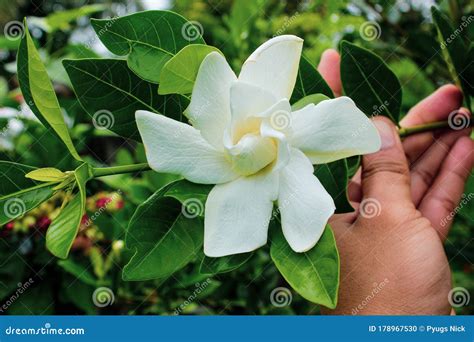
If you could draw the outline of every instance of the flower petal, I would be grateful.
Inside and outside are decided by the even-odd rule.
[[[191,102],[185,113],[194,127],[201,131],[202,136],[214,146],[219,149],[222,148],[222,140],[224,129],[230,122],[230,88],[232,83],[236,80],[236,76],[223,56],[215,51],[205,57],[200,67],[193,90]]]
[[[333,200],[318,180],[313,174],[313,166],[306,156],[300,151],[296,149],[292,149],[289,163],[280,173],[280,182],[278,202],[281,219],[282,229],[285,237],[292,249],[296,252],[305,252],[312,248],[317,242],[321,236],[328,220],[334,214],[335,206]]]
[[[230,91],[230,99],[232,130],[231,135],[234,142],[238,141],[245,133],[249,133],[253,130],[257,130],[261,120],[257,119],[255,116],[260,113],[265,111],[276,103],[276,98],[269,92],[257,86],[242,82],[237,81],[232,84]]]
[[[243,66],[239,76],[239,80],[258,86],[272,93],[277,99],[284,98],[290,99],[296,81],[298,69],[303,43],[302,39],[292,35],[282,35],[269,40],[256,49],[246,61]]]
[[[377,130],[369,118],[361,111],[357,107],[353,101],[347,97],[340,97],[336,99],[326,100],[321,102],[316,105],[311,104],[297,111],[292,113],[292,134],[290,138],[290,144],[304,152],[313,164],[319,164],[326,163],[351,156],[377,152],[381,146],[381,141]]]
[[[147,160],[152,169],[158,172],[178,174],[191,181],[196,183],[207,184],[217,184],[227,182],[235,179],[239,176],[231,169],[231,165],[225,157],[223,151],[218,151],[213,147],[200,135],[199,131],[191,126],[171,119],[161,115],[145,111],[136,111],[136,120],[146,151]]]
[[[267,240],[268,227],[272,213],[273,203],[277,196],[278,178],[277,173],[260,173],[250,177],[243,177],[229,183],[217,185],[211,190],[206,203],[205,216],[204,253],[211,257],[218,257],[252,251],[264,245]]]

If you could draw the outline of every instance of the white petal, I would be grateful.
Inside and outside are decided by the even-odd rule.
[[[284,98],[290,98],[296,81],[299,63],[301,55],[303,40],[295,36],[289,35],[282,35],[269,40],[256,49],[246,61],[243,66],[239,76],[239,80],[256,85],[272,93],[277,99]]]
[[[277,196],[278,177],[276,173],[254,175],[240,178],[232,182],[215,186],[211,191],[206,202],[205,219],[204,253],[211,257],[218,257],[252,251],[264,245],[267,240],[268,227],[272,213],[273,203]]]
[[[317,164],[326,163],[351,156],[377,152],[380,148],[381,142],[377,129],[366,115],[356,107],[355,103],[349,97],[340,97],[336,99],[326,100],[321,102],[316,105],[311,104],[298,111],[292,113],[292,134],[290,140],[290,144],[304,152],[313,164]]]
[[[280,173],[280,184],[278,202],[283,232],[285,237],[292,249],[296,252],[305,252],[312,248],[317,242],[321,236],[328,220],[334,214],[335,206],[333,200],[318,180],[313,174],[313,166],[306,156],[300,151],[296,149],[292,149],[290,162]]]
[[[202,136],[214,146],[218,148],[222,148],[222,142],[223,132],[225,128],[230,122],[230,88],[232,83],[236,80],[236,76],[223,56],[216,52],[211,52],[203,61],[200,67],[193,90],[191,102],[185,113],[194,127],[201,131]]]
[[[249,133],[253,130],[257,130],[261,120],[255,118],[256,115],[267,110],[276,103],[276,98],[269,92],[257,86],[238,81],[232,84],[230,91],[230,100],[232,123],[232,136],[234,143],[240,139],[244,133]]]
[[[238,177],[232,170],[230,164],[224,155],[223,151],[218,151],[213,147],[200,135],[199,131],[191,126],[171,119],[161,115],[145,111],[136,111],[136,120],[146,151],[147,160],[152,169],[159,172],[178,174],[191,181],[196,183],[207,184],[217,184],[227,182],[235,179]]]

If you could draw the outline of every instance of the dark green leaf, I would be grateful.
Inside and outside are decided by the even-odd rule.
[[[204,58],[211,52],[220,52],[217,48],[210,46],[199,44],[193,44],[185,47],[167,62],[164,66],[161,72],[159,89],[159,94],[170,94],[174,93],[179,94],[189,94],[191,93],[201,64]]]
[[[239,254],[221,257],[217,258],[213,258],[205,256],[202,260],[200,266],[200,273],[205,274],[216,274],[228,272],[232,271],[240,267],[248,261],[253,255],[253,253],[242,253],[244,254]]]
[[[30,166],[25,165],[11,162],[4,161],[0,161],[0,197],[19,191],[23,189],[30,188],[36,186],[38,183],[30,179],[25,178],[25,173],[26,174],[36,169]]]
[[[156,85],[143,80],[138,77],[127,67],[127,63],[123,60],[105,59],[83,59],[81,60],[64,60],[63,64],[70,78],[79,101],[94,122],[102,128],[106,128],[124,137],[140,141],[140,137],[135,120],[135,112],[141,109],[163,114],[177,120],[184,120],[182,114],[190,100],[180,95],[173,95],[161,96],[157,94]]]
[[[55,184],[45,183],[33,187],[24,189],[14,193],[9,194],[0,198],[0,226],[22,216],[29,211],[35,208],[42,203],[50,198],[54,193],[53,189]]]
[[[398,123],[400,112],[402,97],[402,92],[400,83],[398,79],[381,58],[368,50],[357,46],[348,42],[344,41],[341,44],[341,77],[344,91],[346,95],[353,99],[357,106],[368,116],[381,115],[389,117],[394,123]]]
[[[342,213],[351,212],[354,210],[350,204],[347,195],[348,173],[347,161],[344,159],[325,164],[316,165],[314,166],[315,172],[313,172],[334,200],[336,207],[336,213]]]
[[[188,21],[183,17],[173,12],[156,10],[137,13],[118,18],[100,20],[96,19],[90,21],[100,39],[109,50],[115,54],[121,56],[128,55],[128,66],[139,76],[148,81],[158,83],[160,79],[160,72],[165,63],[183,48],[191,43],[203,44],[204,41],[201,36],[201,28]]]
[[[25,21],[25,34],[21,41],[18,56],[18,76],[21,90],[24,97],[25,101],[39,120],[48,128],[52,129],[55,133],[64,143],[73,157],[80,162],[81,160],[73,144],[53,87],[39,54],[30,35]]]
[[[319,93],[325,95],[330,98],[334,98],[333,92],[314,66],[312,64],[306,57],[302,56],[300,60],[298,74],[294,90],[291,99],[291,103],[295,103],[301,99],[309,95]]]
[[[65,259],[68,255],[71,247],[77,234],[83,216],[85,212],[86,198],[86,191],[85,186],[87,181],[91,179],[92,175],[89,164],[84,163],[75,170],[75,177],[79,192],[67,205],[53,221],[48,229],[46,236],[46,246],[52,254],[59,258]]]
[[[185,266],[196,257],[203,244],[203,217],[204,201],[211,187],[194,184],[187,181],[177,181],[166,186],[158,191],[139,207],[132,218],[127,231],[126,245],[136,253],[125,267],[123,274],[124,280],[147,280],[167,277]]]
[[[336,308],[338,298],[339,276],[339,257],[333,233],[331,229],[328,225],[316,246],[307,252],[301,253],[294,252],[288,244],[283,235],[281,229],[277,229],[272,237],[271,248],[271,257],[280,272],[293,289],[306,299],[314,303],[323,305],[329,308]]]

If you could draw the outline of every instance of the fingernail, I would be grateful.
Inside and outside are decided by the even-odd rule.
[[[393,128],[388,124],[384,121],[380,120],[375,120],[374,123],[380,135],[382,144],[381,143],[381,148],[382,150],[387,149],[393,146],[395,142],[395,135]]]

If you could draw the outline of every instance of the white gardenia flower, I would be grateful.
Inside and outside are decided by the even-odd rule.
[[[145,146],[148,163],[153,170],[180,175],[192,182],[204,184],[215,184],[208,197],[205,207],[205,226],[204,251],[207,256],[218,257],[252,251],[266,244],[268,228],[274,203],[277,203],[284,235],[294,252],[306,252],[316,244],[335,209],[333,200],[313,173],[313,164],[322,164],[351,156],[375,152],[380,149],[380,138],[375,127],[349,97],[341,97],[306,106],[300,110],[292,111],[289,101],[296,81],[303,40],[293,35],[283,35],[265,42],[246,60],[238,78],[220,53],[213,52],[206,56],[199,69],[190,104],[185,113],[192,125],[178,122],[159,114],[143,111],[136,111],[136,120]]]

